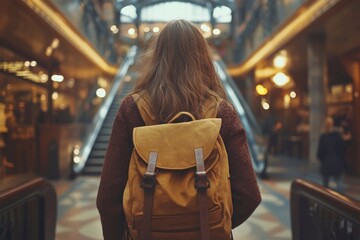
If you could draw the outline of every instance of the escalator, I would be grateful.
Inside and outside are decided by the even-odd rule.
[[[89,175],[100,175],[108,143],[116,113],[120,105],[122,100],[132,89],[137,75],[132,66],[134,65],[136,56],[138,55],[138,50],[136,46],[132,46],[119,69],[119,71],[115,78],[114,83],[109,93],[107,98],[100,107],[91,124],[87,133],[81,141],[81,144],[74,146],[73,149],[70,162],[71,163],[69,179],[75,178],[78,174]]]
[[[258,174],[262,172],[264,168],[265,148],[263,136],[260,128],[252,112],[243,96],[239,90],[239,89],[231,77],[227,72],[226,66],[220,57],[216,54],[214,54],[214,63],[228,98],[235,108],[241,121],[246,133],[249,145],[250,153],[254,170]]]
[[[100,175],[102,170],[103,164],[112,128],[113,123],[122,100],[133,88],[134,83],[132,74],[131,69],[129,73],[126,77],[131,76],[130,81],[125,81],[123,85],[119,89],[111,105],[102,125],[98,135],[92,148],[87,161],[82,172],[83,175]]]

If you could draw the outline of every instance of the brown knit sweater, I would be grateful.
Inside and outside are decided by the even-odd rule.
[[[123,200],[123,193],[127,182],[129,162],[133,148],[132,135],[133,128],[144,125],[136,104],[130,95],[124,99],[116,116],[113,126],[103,168],[97,199],[97,206],[101,217],[104,239],[107,240],[113,239],[120,240],[125,231],[126,221],[122,204]],[[232,227],[235,228],[245,221],[253,212],[260,203],[261,198],[250,158],[245,132],[234,109],[223,101],[219,107],[217,117],[222,119],[222,125],[220,133],[225,144],[227,150],[229,161],[233,206]]]

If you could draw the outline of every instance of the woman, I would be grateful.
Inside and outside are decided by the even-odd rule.
[[[329,187],[329,181],[331,177],[334,177],[337,185],[336,188],[338,191],[342,191],[342,186],[341,177],[345,169],[345,142],[340,131],[334,127],[334,122],[331,117],[327,117],[325,121],[324,126],[323,132],[320,137],[319,142],[317,153],[317,157],[320,162],[320,172],[322,176],[323,180],[323,187]]]
[[[205,103],[210,99],[220,99],[216,117],[223,119],[220,134],[225,144],[229,158],[230,178],[233,204],[232,227],[236,228],[248,218],[259,204],[261,199],[249,153],[245,132],[234,109],[226,100],[225,94],[215,70],[207,44],[200,32],[192,23],[182,20],[177,20],[169,23],[159,35],[154,44],[154,48],[147,66],[145,66],[140,80],[135,88],[135,93],[147,94],[152,111],[151,115],[154,124],[166,123],[177,113],[181,111],[187,111],[193,114],[197,120],[203,118],[206,114]],[[140,115],[137,105],[132,96],[127,96],[122,103],[115,119],[105,160],[97,200],[97,204],[101,217],[104,239],[121,239],[126,229],[126,222],[122,205],[124,189],[127,181],[129,161],[133,149],[132,132],[135,127],[143,126],[144,122]]]

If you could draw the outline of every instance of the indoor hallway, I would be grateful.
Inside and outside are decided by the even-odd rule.
[[[301,178],[320,183],[320,177],[318,174],[317,166],[309,166],[303,159],[292,159],[285,157],[271,157],[269,171],[270,178],[266,180],[257,179],[260,187],[262,196],[262,202],[251,217],[242,225],[233,231],[235,240],[245,239],[250,240],[291,240],[290,204],[289,199],[291,182],[296,178]],[[56,240],[63,240],[74,239],[83,240],[102,239],[101,225],[98,212],[95,205],[97,190],[99,182],[99,177],[93,177],[81,176],[73,181],[65,180],[60,180],[52,183],[56,186],[58,197],[58,218]],[[360,201],[360,178],[355,178],[347,176],[344,177],[345,189],[344,193]]]

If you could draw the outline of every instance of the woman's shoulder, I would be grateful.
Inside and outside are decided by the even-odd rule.
[[[124,114],[128,116],[133,114],[133,113],[138,111],[136,103],[134,99],[131,95],[128,95],[124,97],[121,102],[118,113],[120,114]]]
[[[220,101],[217,113],[217,117],[222,118],[236,118],[237,116],[237,115],[233,106],[228,102],[224,100],[223,100],[221,101]]]
[[[238,115],[235,110],[235,108],[228,102],[224,100],[220,102],[217,114],[217,117],[222,119],[222,121],[221,134],[224,139],[237,133],[243,130],[243,127],[240,120]]]

